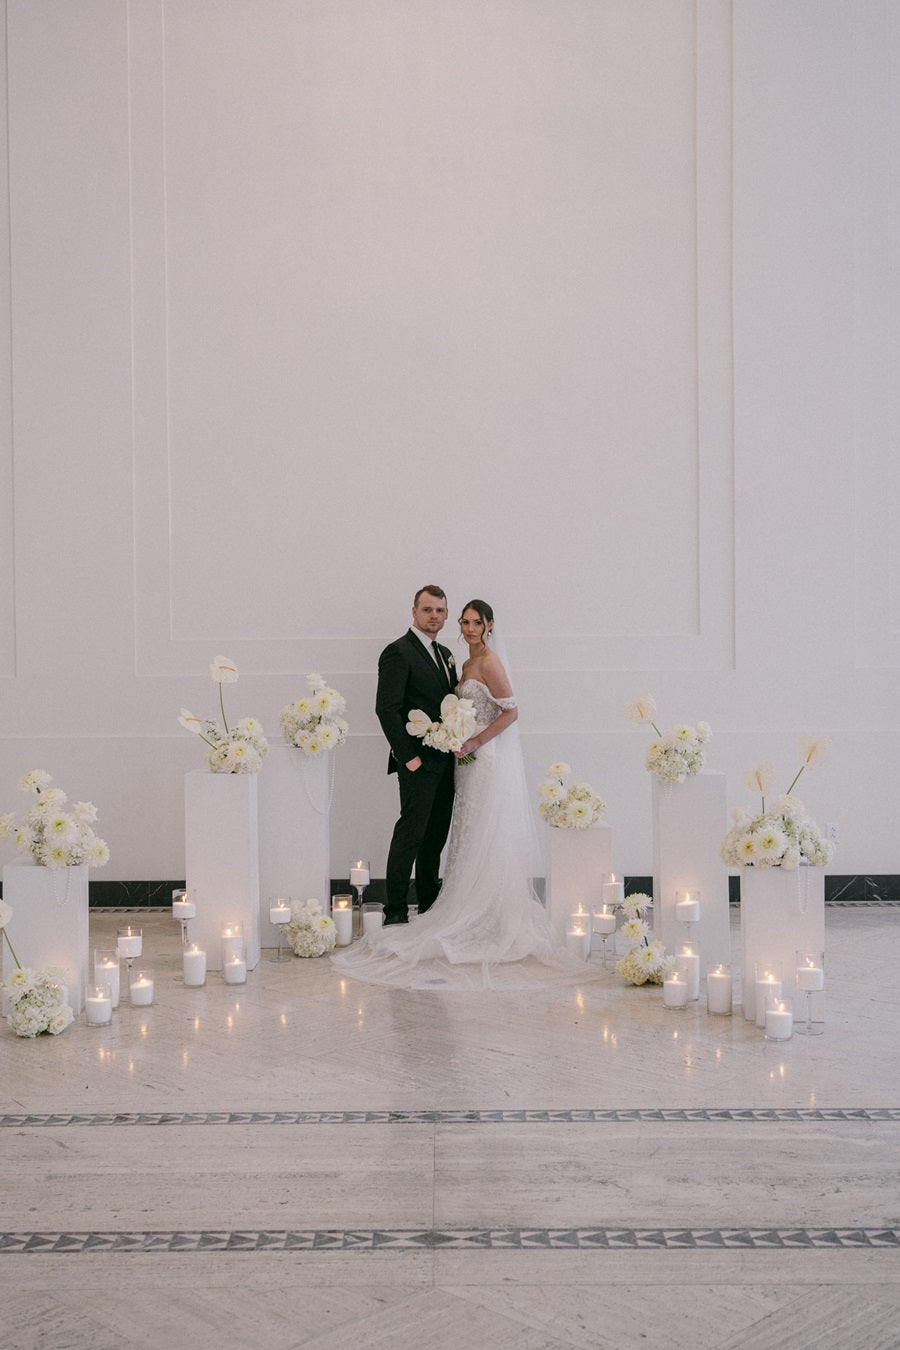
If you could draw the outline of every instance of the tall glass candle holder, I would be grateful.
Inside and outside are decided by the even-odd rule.
[[[118,956],[126,961],[127,972],[126,977],[126,988],[130,989],[131,973],[134,960],[142,954],[142,928],[129,925],[124,928],[117,928],[117,950]]]
[[[615,949],[616,911],[615,906],[607,903],[602,903],[594,908],[592,916],[592,934],[600,938],[602,946],[602,963],[604,969],[609,969],[614,962]],[[612,951],[610,954],[610,939],[612,939]]]
[[[349,894],[335,894],[332,898],[332,919],[335,925],[337,946],[347,946],[351,944],[353,939],[354,916],[353,897]]]
[[[94,949],[94,986],[105,985],[109,988],[112,1009],[118,1008],[120,1000],[120,959],[116,949]]]
[[[676,956],[676,969],[688,985],[688,1001],[691,1002],[699,1000],[700,978],[700,957],[695,944],[685,943]]]
[[[189,893],[186,889],[180,888],[172,891],[172,916],[181,922],[181,934],[182,946],[188,942],[188,924],[189,920],[196,917],[196,904],[191,898]]]
[[[765,1028],[766,999],[771,994],[781,998],[783,987],[782,964],[779,960],[775,962],[755,962],[755,998],[754,1005],[756,1027]]]
[[[693,926],[700,918],[700,895],[699,891],[691,889],[675,890],[675,916],[678,922],[683,925],[686,938],[691,941],[693,933]]]
[[[233,921],[222,926],[221,932],[222,946],[222,957],[223,963],[233,956],[246,958],[246,949],[244,937],[243,926],[241,922]]]
[[[274,962],[279,963],[290,959],[289,955],[284,952],[284,935],[291,916],[291,903],[290,898],[276,897],[270,901],[269,914],[270,923],[278,927],[278,944],[275,956],[269,959]]]
[[[824,1023],[814,1022],[812,1016],[812,994],[824,991],[824,952],[809,952],[797,950],[796,955],[795,983],[802,999],[802,1017],[796,1022],[794,1030],[800,1034],[809,1035],[823,1034]]]
[[[350,863],[349,876],[350,884],[357,894],[354,906],[354,925],[357,935],[361,934],[363,930],[362,915],[363,893],[370,882],[370,865],[367,860],[359,859]]]

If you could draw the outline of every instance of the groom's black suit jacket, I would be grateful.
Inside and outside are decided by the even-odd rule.
[[[439,720],[441,702],[456,684],[454,659],[449,649],[438,643],[450,676],[448,684],[430,652],[410,629],[406,634],[386,647],[379,658],[376,700],[376,714],[390,746],[388,773],[396,772],[398,764],[405,764],[417,756],[422,758],[422,769],[440,772],[447,767],[448,755],[424,745],[421,739],[410,735],[405,729],[411,709],[420,709],[433,721]]]

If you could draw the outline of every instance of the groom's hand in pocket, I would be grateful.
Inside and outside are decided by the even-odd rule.
[[[405,764],[406,769],[411,772],[416,772],[421,767],[422,763],[421,757],[417,756]]]

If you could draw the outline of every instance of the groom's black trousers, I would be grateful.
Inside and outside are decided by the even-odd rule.
[[[437,773],[422,768],[413,773],[401,764],[398,769],[401,812],[394,829],[387,859],[385,920],[404,919],[407,914],[407,896],[413,864],[416,870],[416,893],[420,914],[431,907],[440,889],[439,871],[441,854],[449,832],[454,792],[454,756],[447,754]]]

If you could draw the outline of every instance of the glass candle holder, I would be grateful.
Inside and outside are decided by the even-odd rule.
[[[222,948],[222,958],[223,964],[230,958],[234,956],[245,957],[246,949],[244,938],[243,923],[232,921],[222,926],[221,932]]]
[[[112,1003],[109,986],[105,984],[89,984],[86,989],[85,1004],[85,1015],[87,1025],[94,1027],[109,1025],[112,1019]]]
[[[154,996],[154,982],[150,973],[143,969],[139,969],[131,977],[129,987],[129,1000],[133,1006],[147,1006],[152,1005]]]
[[[332,898],[332,919],[335,925],[337,946],[346,946],[352,944],[354,923],[353,895],[347,894],[335,894]]]
[[[775,962],[755,962],[755,993],[754,1004],[755,1022],[758,1028],[764,1028],[765,1024],[766,1000],[770,993],[780,997],[783,991],[782,964],[779,960]]]
[[[793,1018],[791,1004],[779,995],[769,992],[766,998],[766,1004],[764,1014],[764,1036],[767,1041],[785,1041],[791,1038],[793,1031]]]
[[[663,985],[663,1006],[668,1009],[675,1010],[684,1010],[688,1002],[689,987],[687,981],[676,971],[664,978]]]
[[[205,950],[200,949],[195,942],[188,948],[184,949],[182,958],[183,964],[183,981],[186,986],[197,987],[204,985],[206,980],[206,965],[207,959]]]
[[[707,997],[707,1012],[714,1015],[731,1015],[733,1003],[733,973],[731,964],[718,963],[707,967],[706,985]]]
[[[117,950],[113,949],[94,949],[94,985],[108,985],[113,1009],[118,1008],[120,1000],[120,960]]]
[[[381,903],[370,901],[362,903],[362,930],[363,936],[371,936],[378,932],[383,926],[384,910]]]
[[[825,971],[824,952],[814,952],[797,950],[795,980],[800,999],[799,1016],[794,1028],[799,1034],[808,1035],[822,1034],[824,1030],[824,1023],[813,1019],[813,995],[821,994],[825,984]]]

